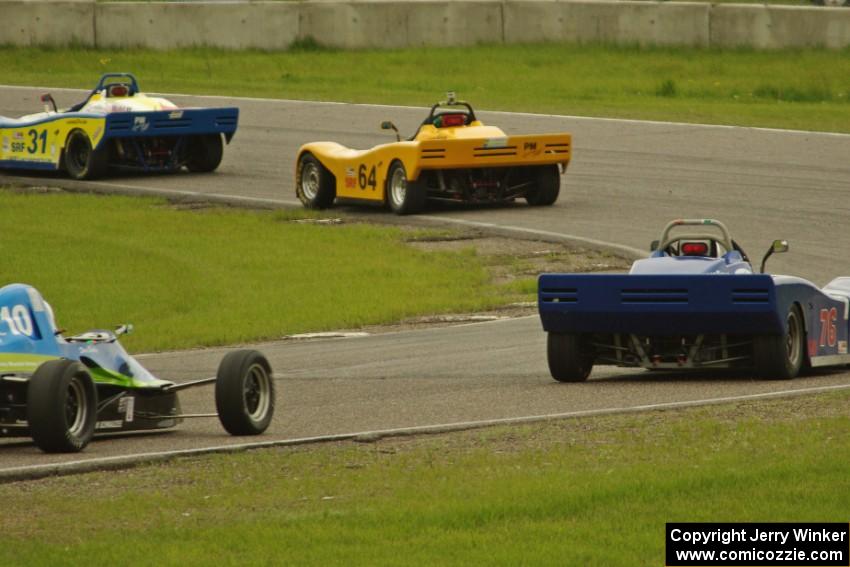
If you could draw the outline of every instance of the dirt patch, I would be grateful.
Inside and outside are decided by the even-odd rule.
[[[614,272],[627,270],[631,263],[626,259],[607,252],[575,247],[562,243],[556,243],[538,240],[511,238],[488,235],[474,231],[460,231],[453,237],[445,235],[430,238],[412,238],[407,241],[412,246],[427,251],[458,251],[472,249],[478,257],[483,259],[485,263],[491,270],[496,283],[513,280],[523,276],[535,276],[545,272]]]

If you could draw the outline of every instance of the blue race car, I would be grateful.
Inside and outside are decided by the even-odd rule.
[[[553,379],[564,382],[586,381],[594,364],[653,369],[750,368],[765,379],[792,379],[804,368],[850,363],[848,344],[850,300],[850,277],[837,278],[822,289],[799,277],[763,274],[765,263],[771,254],[788,251],[787,241],[775,240],[762,260],[760,273],[755,273],[747,256],[720,221],[706,219],[672,221],[665,228],[659,240],[653,242],[650,257],[635,261],[628,274],[542,274],[538,283],[539,314],[547,337],[548,364]]]
[[[64,170],[74,179],[94,179],[102,176],[110,169],[148,172],[159,171],[175,171],[185,166],[191,172],[208,172],[217,169],[223,155],[223,139],[229,142],[237,129],[238,108],[180,108],[164,98],[149,96],[141,92],[136,78],[131,73],[109,73],[102,76],[95,87],[84,100],[67,109],[59,109],[50,94],[42,96],[45,111],[17,118],[0,117],[0,169]]]
[[[117,432],[171,428],[187,417],[212,417],[216,414],[181,414],[177,391],[214,382],[217,414],[225,429],[233,435],[256,435],[266,430],[273,416],[275,404],[275,389],[270,365],[263,355],[253,350],[239,350],[228,353],[221,362],[216,377],[178,384],[155,377],[123,349],[117,337],[132,330],[132,325],[123,325],[114,331],[96,330],[65,338],[56,327],[52,309],[35,288],[21,283],[0,287],[0,436],[31,436],[37,445],[46,452],[74,452],[82,450],[96,433]]]

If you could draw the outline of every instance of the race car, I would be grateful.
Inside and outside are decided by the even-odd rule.
[[[628,274],[542,274],[538,282],[538,306],[543,327],[547,334],[547,356],[551,377],[562,382],[586,381],[594,364],[652,369],[749,368],[765,379],[792,379],[806,368],[849,363],[848,345],[850,302],[850,277],[838,277],[821,289],[807,280],[793,276],[764,274],[765,264],[770,255],[788,251],[788,242],[776,239],[762,259],[760,273],[755,273],[748,257],[721,222],[711,219],[687,219],[671,221],[652,245],[650,257],[635,261]]]
[[[224,429],[233,435],[256,435],[265,431],[271,422],[275,406],[275,388],[269,363],[262,354],[254,350],[238,350],[228,353],[220,363],[216,377],[178,383],[157,378],[126,352],[117,339],[132,330],[132,325],[123,325],[114,330],[94,330],[65,338],[56,326],[52,309],[35,288],[24,284],[12,284],[0,288],[0,436],[30,436],[44,452],[77,452],[85,448],[95,434],[172,428],[188,417],[218,417]],[[177,393],[181,390],[214,382],[217,414],[182,414]]]
[[[508,202],[522,197],[532,206],[553,205],[560,192],[560,175],[566,168],[571,158],[571,136],[567,133],[509,136],[499,128],[485,125],[477,119],[472,106],[449,93],[446,101],[436,103],[412,137],[403,141],[395,125],[387,120],[380,125],[382,129],[395,131],[396,141],[364,150],[353,150],[333,142],[313,142],[301,147],[297,155],[295,182],[297,196],[307,208],[322,209],[331,207],[337,199],[383,204],[398,214],[411,214],[423,210],[427,198],[470,203]]]
[[[41,97],[46,106],[43,112],[16,118],[0,117],[0,169],[65,170],[73,179],[94,179],[102,176],[110,169],[149,172],[175,171],[185,166],[190,172],[210,172],[219,167],[223,154],[223,139],[229,143],[237,128],[238,108],[180,108],[164,98],[148,96],[140,92],[137,79],[131,73],[106,73],[85,99],[69,108],[60,110],[50,93]]]

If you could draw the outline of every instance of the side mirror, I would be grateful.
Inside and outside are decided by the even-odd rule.
[[[653,240],[650,245],[650,252],[653,252],[657,250],[660,244],[660,240]]]
[[[48,103],[51,103],[53,108],[54,112],[59,112],[55,101],[50,93],[48,93],[41,96],[41,100],[45,105],[45,111],[49,111]]]
[[[401,137],[397,128],[391,121],[383,121],[381,124],[381,130],[392,130],[396,132],[397,141],[401,141]]]
[[[760,272],[764,273],[765,269],[765,265],[768,258],[775,253],[783,253],[789,251],[789,245],[788,241],[784,240],[775,240],[764,256],[761,263]]]

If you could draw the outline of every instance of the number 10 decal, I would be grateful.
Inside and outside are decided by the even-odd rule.
[[[836,345],[837,337],[837,331],[835,323],[837,319],[837,309],[834,307],[830,309],[821,309],[819,315],[821,327],[819,346],[828,346],[832,347]]]
[[[12,307],[11,312],[8,306],[5,306],[0,309],[0,319],[6,324],[13,335],[23,335],[31,337],[33,333],[33,325],[27,308],[23,305],[18,304]]]

